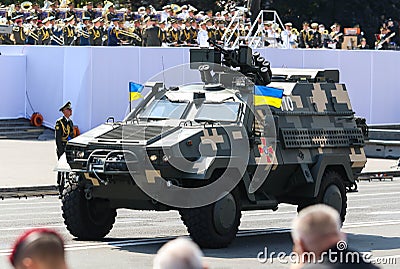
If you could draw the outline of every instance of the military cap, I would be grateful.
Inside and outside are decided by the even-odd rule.
[[[90,17],[83,17],[82,20],[90,20]]]
[[[72,109],[71,104],[71,103],[72,102],[68,101],[61,107],[60,107],[59,111],[61,111],[61,112],[66,109]]]
[[[26,19],[26,21],[29,21],[33,19],[35,17],[33,16],[28,16]]]
[[[23,17],[23,15],[18,15],[14,17],[10,20],[14,21],[18,19]]]
[[[170,9],[172,7],[170,5],[166,5],[161,8],[163,9]]]
[[[56,3],[53,2],[49,2],[49,6],[52,6]]]
[[[97,17],[99,18],[95,18],[94,20],[91,21],[94,23],[99,22],[101,19],[101,17]]]
[[[92,6],[94,4],[91,2],[87,2],[86,6],[87,5],[88,6]]]
[[[307,22],[303,22],[302,26],[303,25],[304,26],[308,26],[310,24]]]
[[[38,17],[36,16],[34,16],[33,15],[32,20],[38,20]]]
[[[20,3],[18,1],[15,5],[16,7],[20,7]]]
[[[157,17],[153,17],[152,16],[151,21],[155,22],[159,22],[158,21]]]
[[[182,7],[181,5],[181,9],[188,9],[188,6],[187,5],[183,5]]]
[[[43,19],[42,23],[44,24],[50,21],[48,16],[47,18]]]
[[[203,21],[201,23],[200,21],[200,26],[205,25],[207,24],[205,23],[207,22]]]
[[[69,6],[73,6],[74,4],[75,3],[71,2],[67,5]]]
[[[23,22],[22,19],[18,19],[14,22],[16,23],[19,24],[17,23],[22,23]]]
[[[143,6],[139,7],[138,12],[145,12],[145,8],[146,7]]]
[[[172,19],[171,18],[170,23],[173,24],[177,23],[177,20],[176,19]]]
[[[336,28],[336,24],[335,24],[330,27],[332,29]]]
[[[311,23],[311,27],[313,28],[317,28],[318,27],[318,23],[314,22],[315,23]]]
[[[162,21],[160,21],[159,24],[166,24],[166,21],[164,20]]]
[[[190,5],[189,7],[189,11],[191,11],[195,12],[198,10],[196,8]]]
[[[288,22],[283,25],[292,27],[292,23],[290,22]]]
[[[113,18],[110,20],[114,22],[115,21],[119,21],[121,20],[117,17]]]
[[[49,19],[47,20],[51,21],[55,20],[55,17],[53,16],[51,16],[47,18]]]

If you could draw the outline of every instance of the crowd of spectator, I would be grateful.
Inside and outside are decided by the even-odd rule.
[[[113,3],[109,2],[94,4],[88,1],[83,8],[76,9],[71,2],[67,7],[55,2],[46,1],[45,7],[41,8],[36,3],[29,5],[30,2],[18,3],[8,7],[0,7],[0,24],[4,29],[8,26],[9,32],[0,31],[0,44],[17,45],[51,45],[68,46],[72,45],[89,46],[118,46],[122,45],[135,46],[209,46],[208,40],[213,39],[221,44],[230,45],[245,44],[251,42],[251,46],[262,46],[284,48],[368,49],[397,49],[398,24],[390,19],[383,24],[379,32],[375,36],[375,46],[369,46],[359,26],[343,29],[339,23],[328,26],[314,22],[304,22],[299,30],[290,22],[285,22],[283,26],[274,21],[265,21],[251,22],[248,12],[241,12],[237,14],[238,10],[235,6],[221,12],[201,11],[190,5],[179,6],[175,4],[162,6],[162,11],[157,11],[153,6],[141,7],[134,11],[128,7],[116,10]]]

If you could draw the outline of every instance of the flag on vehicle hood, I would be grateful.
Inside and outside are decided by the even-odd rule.
[[[282,107],[281,106],[283,94],[283,89],[276,88],[265,86],[260,86],[256,85],[255,88],[254,98],[254,102],[255,106],[266,105],[272,106],[278,108]]]
[[[131,82],[129,82],[130,102],[131,101],[139,99],[143,97],[141,93],[144,87],[143,85],[137,83]]]

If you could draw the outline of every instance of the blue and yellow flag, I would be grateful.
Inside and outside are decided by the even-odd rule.
[[[143,97],[141,93],[144,87],[143,85],[137,83],[131,82],[129,82],[130,102],[131,101],[139,99]]]
[[[256,85],[255,88],[254,102],[255,106],[266,105],[272,106],[278,108],[282,107],[281,106],[283,94],[283,89],[276,88],[265,86],[260,86]]]

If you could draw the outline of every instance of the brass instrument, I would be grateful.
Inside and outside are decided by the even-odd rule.
[[[31,37],[36,41],[38,42],[39,38],[39,35],[34,33],[34,31],[31,26],[29,27],[24,27],[24,31],[26,35]]]
[[[78,37],[83,36],[85,38],[89,38],[90,36],[90,34],[82,29],[80,28],[78,28],[77,34],[78,32]]]
[[[7,15],[8,17],[12,17],[12,13],[16,12],[15,11],[15,5],[13,4],[11,4],[8,9],[7,11]]]
[[[56,42],[59,46],[63,46],[64,44],[64,42],[63,37],[58,37],[53,34],[50,36],[50,39]]]
[[[133,38],[139,42],[143,41],[142,40],[140,36],[132,32],[127,31],[119,29],[117,30],[118,34],[126,36]]]
[[[102,16],[105,16],[109,8],[114,5],[111,1],[106,1],[108,0],[104,1],[104,5],[102,13]]]
[[[30,1],[26,1],[20,4],[21,5],[21,9],[25,11],[26,12],[30,11],[32,8],[32,3]]]
[[[178,5],[176,4],[172,4],[170,5],[173,12],[176,13],[180,12],[181,11],[181,7]]]
[[[299,36],[299,32],[296,28],[292,28],[291,33],[294,35]]]

